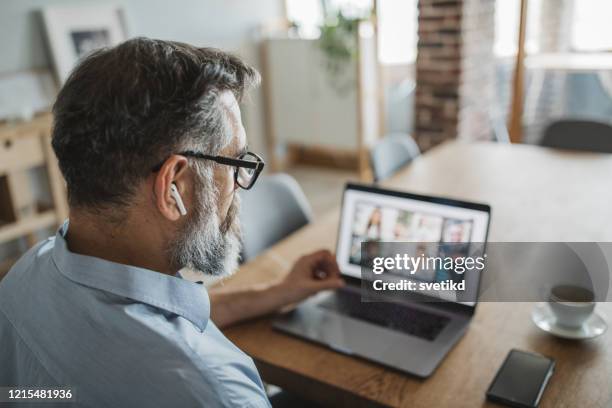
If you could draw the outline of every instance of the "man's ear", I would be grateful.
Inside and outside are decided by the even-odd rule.
[[[171,221],[177,221],[182,215],[174,195],[171,191],[172,184],[174,184],[179,195],[182,198],[184,207],[190,208],[190,199],[191,195],[188,191],[191,184],[188,179],[188,161],[184,156],[176,155],[171,155],[164,163],[158,172],[156,173],[153,185],[155,204],[159,212],[166,218]]]

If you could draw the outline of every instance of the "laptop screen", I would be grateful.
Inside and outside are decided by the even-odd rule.
[[[430,251],[437,251],[446,244],[458,244],[458,248],[465,247],[467,252],[470,243],[485,243],[487,238],[490,213],[489,207],[485,205],[433,197],[423,196],[352,184],[348,184],[344,193],[336,257],[343,275],[361,279],[361,242],[409,242],[416,251],[429,251],[428,255],[437,256]],[[435,281],[440,278],[436,273],[428,277],[421,274],[418,279]],[[402,276],[403,278],[416,279],[416,276]],[[478,285],[479,276],[472,285]]]

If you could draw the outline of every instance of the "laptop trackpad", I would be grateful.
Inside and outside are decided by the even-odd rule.
[[[337,291],[334,296],[330,296],[317,305],[331,311],[393,330],[431,341],[435,340],[451,320],[448,316],[436,313],[431,313],[421,309],[389,302],[362,302],[359,294],[347,291]]]
[[[332,300],[341,290],[331,295],[322,294],[308,301],[289,314],[282,316],[274,322],[274,327],[291,334],[324,344],[341,353],[358,356],[370,360],[422,377],[429,376],[448,351],[465,332],[469,319],[439,315],[449,320],[443,328],[438,331],[433,340],[408,334],[395,328],[386,327],[379,323],[371,322],[361,318],[355,318],[331,309],[337,307]],[[365,306],[373,305],[365,302]]]

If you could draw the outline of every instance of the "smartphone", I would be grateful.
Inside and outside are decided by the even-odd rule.
[[[497,373],[486,394],[489,400],[507,405],[512,407],[527,408],[537,408],[545,388],[554,370],[555,364],[554,360],[540,354],[513,349],[509,353]]]

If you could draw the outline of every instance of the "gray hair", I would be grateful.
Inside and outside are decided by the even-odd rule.
[[[67,184],[70,206],[76,207],[100,209],[129,204],[137,184],[149,175],[154,167],[173,153],[185,148],[202,150],[210,154],[216,154],[229,143],[231,132],[226,110],[219,99],[222,91],[231,91],[239,102],[248,88],[258,84],[260,77],[257,71],[237,57],[213,48],[199,48],[183,43],[142,38],[135,38],[115,47],[99,50],[84,58],[74,70],[59,93],[53,109],[54,117],[52,144]],[[204,167],[211,164],[201,164],[200,174],[205,175]]]

